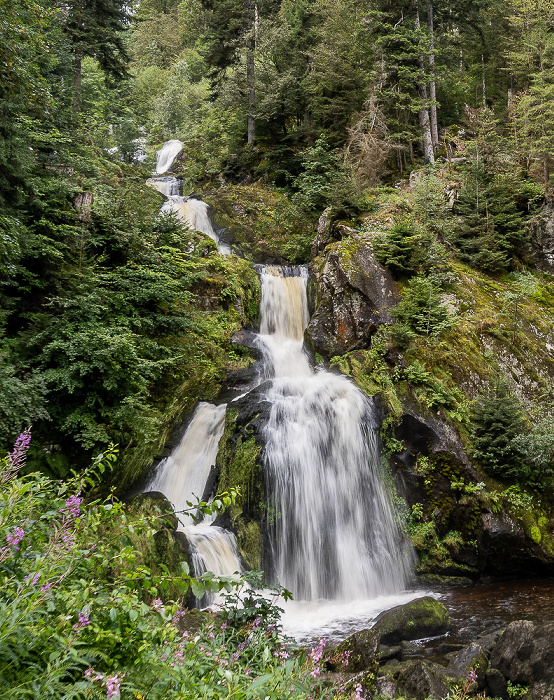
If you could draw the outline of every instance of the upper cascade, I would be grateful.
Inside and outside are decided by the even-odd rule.
[[[182,150],[184,145],[181,141],[175,139],[165,142],[162,148],[156,153],[156,174],[161,175],[167,172],[171,167],[176,157]]]
[[[266,364],[266,376],[273,377],[265,397],[271,404],[270,418],[265,428],[265,461],[270,511],[275,514],[269,527],[274,569],[279,582],[291,591],[297,600],[360,600],[404,590],[411,570],[411,550],[404,547],[382,480],[378,439],[378,424],[373,403],[344,376],[312,369],[304,352],[302,338],[308,319],[306,292],[307,272],[304,268],[266,268],[259,269],[262,291],[260,344]]]
[[[184,197],[176,195],[170,195],[167,200],[163,205],[161,211],[173,211],[180,219],[188,224],[192,230],[203,232],[215,241],[221,254],[226,255],[230,254],[231,250],[230,246],[220,241],[218,233],[213,225],[209,215],[209,205],[202,200],[192,197]]]

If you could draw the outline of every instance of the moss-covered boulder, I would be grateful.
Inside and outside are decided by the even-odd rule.
[[[147,516],[156,520],[160,527],[176,530],[179,523],[178,519],[174,512],[173,506],[163,493],[154,491],[137,494],[130,499],[126,507],[130,512]]]
[[[315,280],[315,311],[306,330],[308,340],[315,350],[325,356],[329,357],[368,346],[371,336],[379,325],[391,322],[389,311],[398,302],[399,296],[398,286],[389,272],[375,260],[371,243],[368,239],[351,231],[354,235],[346,237],[342,240],[327,247],[322,255],[314,260],[311,267]]]
[[[240,554],[246,567],[254,570],[267,569],[265,539],[266,501],[264,476],[261,461],[261,453],[263,446],[263,427],[267,421],[270,406],[264,399],[265,384],[257,388],[233,403],[227,411],[225,430],[220,442],[217,463],[219,474],[218,491],[224,491],[234,488],[240,490],[240,495],[228,513],[229,522],[221,522],[222,525],[229,526],[235,531]]]
[[[376,688],[380,693],[385,693],[391,697],[399,696],[413,700],[425,700],[430,697],[437,700],[447,697],[450,691],[450,681],[443,668],[437,664],[420,660],[401,662],[394,666],[385,666],[380,671],[380,676],[376,682]]]
[[[372,630],[378,632],[382,643],[387,645],[396,644],[404,640],[415,640],[444,634],[449,631],[450,625],[448,611],[444,605],[430,596],[425,596],[382,613],[377,617]]]
[[[346,671],[350,673],[365,671],[376,673],[379,663],[379,640],[380,636],[378,631],[371,629],[360,631],[350,636],[336,647],[328,649],[325,655],[325,665],[328,671]]]

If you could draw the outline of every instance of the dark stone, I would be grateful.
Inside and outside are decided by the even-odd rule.
[[[404,605],[398,606],[382,613],[378,616],[372,629],[379,632],[381,643],[386,644],[397,644],[403,640],[410,641],[445,634],[450,628],[448,612],[444,605],[430,596],[424,596]]]
[[[499,515],[488,512],[482,515],[481,531],[478,539],[481,573],[496,576],[527,576],[531,575],[549,576],[554,574],[554,556],[543,546],[534,542],[527,537],[523,528],[505,513]]]
[[[397,645],[395,646],[391,646],[381,645],[379,651],[379,661],[383,664],[392,659],[399,660],[402,658],[402,647]]]
[[[156,517],[158,524],[162,527],[176,530],[179,523],[178,519],[169,500],[161,492],[149,491],[151,492],[141,493],[131,497],[128,502],[128,508],[134,512],[141,513]]]
[[[488,666],[488,656],[485,650],[476,642],[472,642],[461,650],[453,655],[447,667],[448,674],[459,680],[466,678],[473,669],[476,672],[478,680],[484,679],[485,674]]]
[[[388,271],[375,260],[371,243],[360,235],[353,235],[326,248],[323,259],[317,257],[312,266],[316,290],[315,311],[306,330],[307,341],[316,351],[328,357],[368,346],[372,335],[379,325],[391,322],[390,311],[400,299],[398,286]],[[357,233],[352,230],[346,233]]]
[[[485,679],[488,690],[491,697],[496,697],[504,699],[502,700],[507,700],[508,696],[507,691],[507,681],[498,669],[490,669],[486,674]]]
[[[332,671],[341,669],[350,672],[370,671],[375,672],[378,666],[379,633],[372,629],[368,630],[363,630],[354,634],[349,637],[336,647],[329,649],[325,655],[325,662],[327,670]]]
[[[510,623],[493,649],[490,662],[492,668],[496,669],[508,680],[513,684],[530,686],[529,697],[534,698],[552,697],[554,693],[554,622],[537,623],[524,620],[520,620]]]
[[[450,690],[450,683],[443,668],[437,664],[420,660],[401,663],[394,667],[383,666],[381,678],[388,678],[388,683],[380,680],[379,685],[394,687],[396,694],[414,700],[425,700],[431,698],[438,700],[447,696]]]
[[[425,654],[423,648],[419,645],[413,642],[407,641],[401,641],[400,646],[402,654],[402,659],[405,660],[416,658],[422,658]]]

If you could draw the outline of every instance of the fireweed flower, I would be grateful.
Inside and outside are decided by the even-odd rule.
[[[76,495],[72,495],[71,497],[67,499],[65,503],[65,507],[61,509],[61,512],[68,514],[75,518],[79,517],[81,513],[80,506],[83,499]]]
[[[25,531],[19,527],[14,527],[13,532],[9,533],[6,538],[7,544],[15,548],[15,550],[19,550],[19,545],[25,535]]]
[[[19,470],[25,463],[27,452],[28,451],[31,438],[31,430],[29,428],[20,434],[15,443],[13,451],[8,454],[8,464],[9,470],[13,472]]]
[[[106,696],[108,699],[113,698],[120,698],[120,691],[119,689],[120,685],[120,681],[117,674],[107,678],[106,683],[106,687],[107,691]]]

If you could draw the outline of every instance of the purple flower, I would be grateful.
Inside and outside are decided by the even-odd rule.
[[[8,454],[8,465],[10,472],[18,471],[25,464],[26,456],[29,446],[31,438],[31,430],[28,428],[20,434],[15,443],[13,451]]]
[[[160,613],[163,609],[163,602],[161,599],[157,598],[153,600],[151,604],[154,610]]]
[[[48,582],[40,588],[41,593],[42,592],[45,592],[49,590],[51,587],[51,583]]]
[[[108,699],[113,698],[120,698],[120,689],[119,691],[120,682],[117,674],[109,678],[106,681],[106,686],[107,692],[106,696]]]
[[[17,527],[14,527],[13,532],[8,534],[6,538],[7,543],[12,546],[17,550],[19,550],[19,545],[25,535],[25,531],[21,528]]]
[[[71,497],[67,499],[65,503],[65,507],[61,509],[61,512],[65,512],[69,511],[70,515],[75,518],[79,517],[81,513],[80,506],[83,499],[73,494]]]
[[[73,625],[73,629],[79,630],[85,627],[90,624],[89,618],[89,614],[87,613],[79,613],[78,618],[78,622]]]

